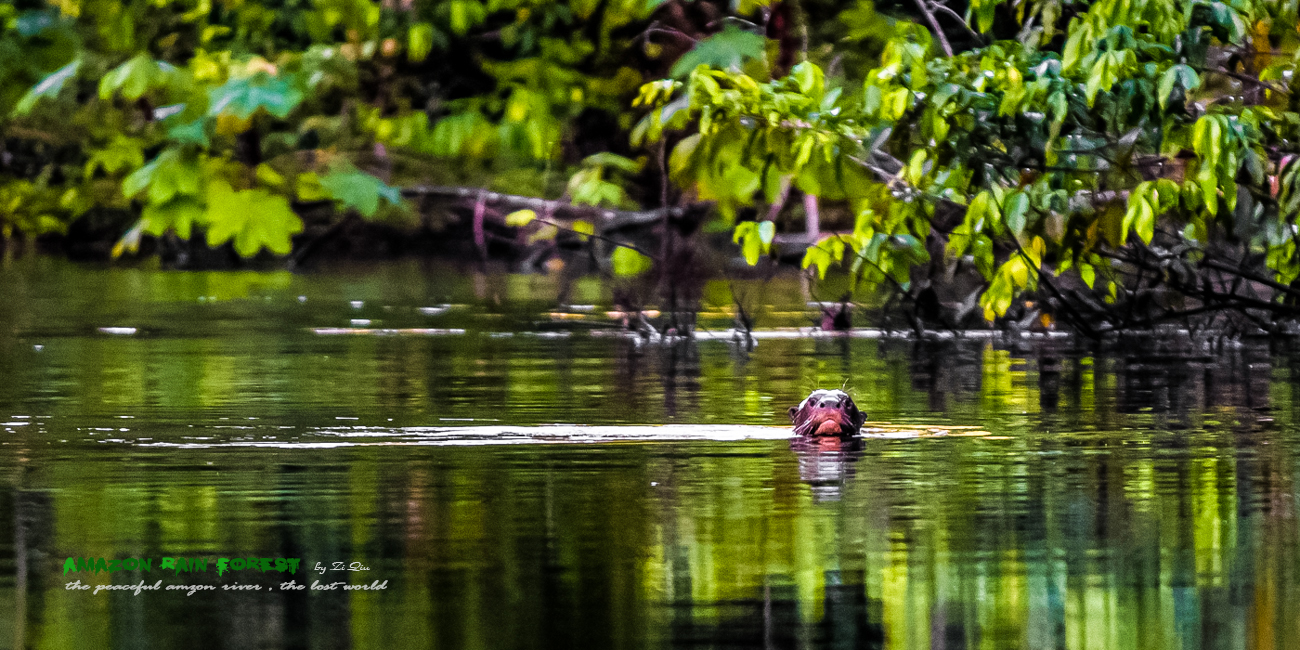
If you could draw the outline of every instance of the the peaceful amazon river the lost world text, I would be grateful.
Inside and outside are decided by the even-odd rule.
[[[556,289],[546,276],[457,274],[416,262],[308,274],[95,270],[37,257],[0,269],[0,477],[2,643],[15,647],[864,648],[1288,648],[1299,639],[1296,404],[1300,358],[1287,345],[1243,344],[1212,355],[1184,353],[1173,336],[1114,353],[1098,352],[1070,337],[908,340],[870,332],[834,337],[784,336],[774,327],[752,347],[708,334],[711,315],[727,322],[718,306],[704,306],[696,341],[647,343],[595,325],[599,285],[578,284],[567,310],[545,300]],[[791,439],[786,410],[813,388],[844,385],[870,417],[860,441]],[[768,319],[798,325],[799,307],[774,303]],[[118,571],[90,570],[98,557],[119,562]]]

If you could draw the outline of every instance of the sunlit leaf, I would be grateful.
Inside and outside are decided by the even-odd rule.
[[[653,260],[640,252],[624,246],[618,246],[612,254],[612,264],[615,275],[626,277],[637,276],[651,269],[653,265]]]
[[[408,60],[412,62],[419,62],[424,60],[432,50],[434,42],[434,29],[431,24],[422,22],[411,25],[408,34],[408,45],[407,50]]]
[[[30,112],[39,99],[57,97],[66,82],[75,77],[81,65],[81,60],[77,59],[61,68],[48,76],[27,92],[19,101],[13,110],[16,115],[24,115]]]
[[[529,209],[525,209],[512,212],[505,217],[505,225],[513,227],[521,227],[526,226],[534,220],[537,216],[536,211]]]
[[[584,220],[577,220],[572,223],[571,229],[576,233],[579,234],[582,240],[585,241],[596,232],[595,227],[592,223]]]
[[[107,146],[94,152],[90,157],[84,168],[84,174],[86,178],[92,177],[96,170],[100,169],[109,174],[113,174],[125,169],[138,168],[144,164],[143,141],[137,138],[133,138],[118,134]]]
[[[199,195],[201,189],[203,174],[196,157],[186,153],[177,148],[170,148],[165,150],[152,161],[129,175],[123,180],[122,193],[128,198],[133,197],[146,189],[148,198],[151,203],[165,203],[178,195],[187,196]]]
[[[205,214],[204,206],[194,199],[188,198],[180,198],[160,204],[151,203],[143,208],[141,221],[144,232],[156,236],[160,236],[170,229],[182,239],[186,240],[190,238],[192,226],[203,221]]]
[[[630,174],[640,173],[645,165],[646,159],[634,160],[609,152],[601,152],[587,157],[583,159],[582,164],[586,166],[605,166],[614,168]]]
[[[268,164],[262,163],[257,166],[255,170],[255,176],[260,183],[266,186],[276,188],[282,187],[285,183],[284,177]]]
[[[260,189],[236,191],[225,180],[214,180],[208,185],[206,222],[207,222],[207,245],[215,247],[233,240],[235,251],[243,257],[251,257],[264,248],[278,255],[287,255],[292,249],[292,235],[302,232],[303,222],[291,209],[285,198]]]
[[[229,115],[242,120],[250,118],[260,110],[279,118],[286,118],[303,100],[302,92],[295,88],[284,78],[270,76],[262,71],[252,76],[230,80],[209,92],[209,108],[208,112],[209,116]]]
[[[1020,236],[1024,231],[1030,206],[1029,196],[1023,192],[1015,192],[1007,198],[1004,214],[1005,222],[1008,229],[1014,236]]]
[[[152,88],[167,86],[172,82],[177,69],[166,63],[157,61],[145,53],[141,53],[118,66],[101,78],[99,86],[99,95],[101,99],[108,99],[117,94],[128,100],[137,100]]]

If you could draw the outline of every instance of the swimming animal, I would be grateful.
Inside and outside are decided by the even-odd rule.
[[[813,391],[800,405],[789,408],[789,413],[796,435],[805,436],[831,436],[848,437],[857,435],[866,419],[866,415],[859,410],[850,396],[841,390],[830,390],[820,389]]]

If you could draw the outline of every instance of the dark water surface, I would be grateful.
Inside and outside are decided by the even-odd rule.
[[[565,283],[539,276],[459,276],[446,269],[409,263],[310,275],[95,270],[49,260],[22,260],[0,267],[0,612],[0,646],[48,648],[1062,648],[1079,649],[1300,648],[1300,529],[1296,518],[1298,357],[1283,345],[1249,345],[1206,356],[1189,355],[1172,338],[1105,355],[1067,338],[1033,341],[764,338],[750,351],[720,336],[689,343],[646,343],[615,336],[599,281]],[[785,409],[814,388],[846,383],[873,423],[872,436],[845,446],[800,444],[787,438]],[[760,326],[807,324],[797,281],[766,284]],[[151,558],[150,571],[63,572],[68,558]],[[216,571],[216,558],[301,558],[298,572]],[[716,332],[730,325],[724,284],[708,289],[701,325]],[[206,558],[207,572],[162,570],[163,557]],[[383,586],[372,590],[281,589],[288,582]],[[100,591],[93,586],[143,583],[161,591]],[[163,591],[176,585],[210,585],[208,592]]]

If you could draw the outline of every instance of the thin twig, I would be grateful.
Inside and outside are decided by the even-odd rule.
[[[937,38],[947,57],[951,58],[954,54],[952,47],[934,15],[926,5],[925,0],[914,0],[915,4],[925,17],[934,31]]]
[[[607,242],[617,247],[627,248],[637,252],[657,262],[663,261],[660,256],[650,253],[639,247],[608,237],[598,234],[581,231],[541,217],[537,217],[534,221],[552,226],[559,230],[573,233]]]
[[[1245,279],[1260,283],[1292,296],[1300,297],[1300,292],[1292,287],[1258,275],[1242,268],[1234,268],[1212,259],[1207,258],[1202,263],[1203,265],[1223,271],[1237,274]]]
[[[1246,83],[1278,92],[1284,94],[1289,94],[1288,90],[1265,81],[1248,75],[1222,68],[1200,68],[1200,71],[1221,74]]]
[[[933,2],[931,5],[932,8],[948,15],[962,25],[970,35],[978,40],[983,41],[983,36],[978,32],[970,27],[966,22],[965,18],[950,8],[940,2]]]
[[[487,204],[496,204],[522,209],[531,209],[541,212],[552,211],[556,213],[565,213],[599,220],[598,226],[603,232],[633,225],[646,225],[656,223],[665,217],[678,218],[686,215],[693,205],[666,207],[645,211],[617,210],[592,206],[577,205],[564,201],[547,200],[541,198],[489,192],[476,188],[441,186],[412,186],[401,189],[403,196],[440,196],[449,198],[470,199],[477,202],[480,198]]]

